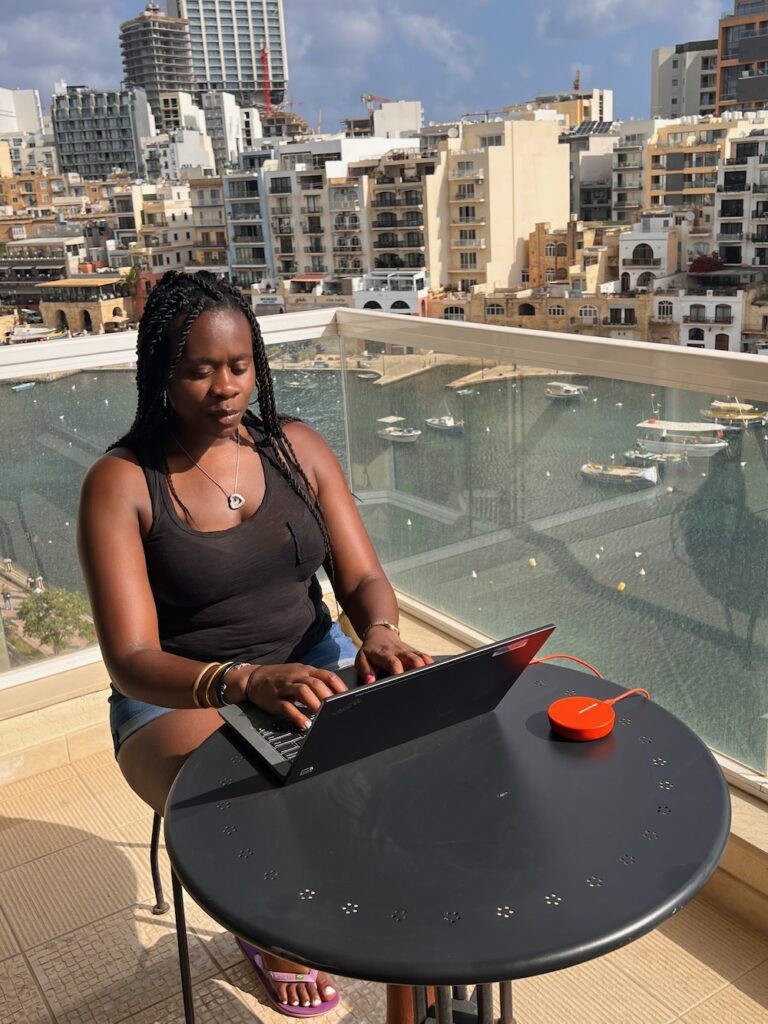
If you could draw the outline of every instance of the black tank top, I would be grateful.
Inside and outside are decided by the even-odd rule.
[[[135,452],[146,476],[152,507],[153,523],[144,545],[148,574],[157,609],[161,647],[167,652],[203,661],[240,659],[265,665],[296,661],[325,635],[331,622],[315,573],[325,558],[324,540],[319,525],[304,501],[294,492],[276,462],[258,421],[249,416],[244,423],[256,444],[264,470],[265,490],[261,505],[251,517],[232,529],[200,533],[187,525],[177,513],[170,494],[160,452]]]

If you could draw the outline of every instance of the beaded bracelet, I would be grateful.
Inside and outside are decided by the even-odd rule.
[[[382,626],[395,632],[400,637],[400,630],[397,625],[388,620],[383,619],[381,620],[375,620],[368,625],[360,636],[361,642],[364,643],[370,630],[377,626]]]

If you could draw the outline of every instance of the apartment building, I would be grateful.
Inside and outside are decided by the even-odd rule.
[[[718,169],[717,184],[717,205],[715,213],[717,247],[723,267],[738,270],[745,268],[768,268],[768,119],[753,126],[747,135],[729,140],[729,154]]]
[[[658,127],[667,122],[660,122],[655,119],[648,119],[627,122],[619,126],[619,136],[614,149],[612,168],[612,219],[622,223],[631,223],[638,218],[647,201],[645,191],[644,171],[647,157],[646,148]]]
[[[517,114],[546,109],[555,111],[564,116],[566,120],[566,126],[575,126],[587,121],[613,121],[613,90],[596,88],[581,90],[576,88],[570,91],[538,94],[530,101],[503,107],[504,114]]]
[[[618,279],[619,240],[626,229],[614,227],[596,227],[587,225],[571,216],[564,228],[552,228],[549,222],[538,223],[528,237],[527,244],[528,256],[526,268],[522,276],[525,286],[534,289],[557,285],[579,293],[596,292],[604,283]]]
[[[569,148],[570,182],[570,212],[580,219],[590,221],[611,220],[613,150],[619,138],[619,127],[614,121],[588,121],[580,124],[560,136],[560,142]]]
[[[52,208],[54,194],[54,182],[63,180],[58,177],[54,179],[42,170],[27,170],[8,176],[0,177],[0,208],[4,208],[7,213],[22,213],[35,208]]]
[[[243,128],[243,121],[240,108],[234,95],[220,91],[210,91],[202,94],[201,101],[205,119],[206,131],[211,140],[217,172],[221,174],[227,167],[236,165],[240,155],[244,151]]]
[[[68,277],[77,273],[78,267],[87,255],[85,236],[78,233],[64,235],[54,232],[62,230],[60,225],[55,226],[30,225],[29,231],[24,232],[27,237],[7,240],[0,258],[0,305],[17,308],[36,308],[41,298],[36,286],[41,283]]]
[[[645,174],[646,206],[651,208],[683,205],[701,212],[703,222],[711,222],[717,180],[718,167],[725,156],[728,139],[747,130],[745,123],[728,118],[682,118],[677,122],[661,126],[647,145]]]
[[[211,140],[208,135],[197,130],[180,128],[151,138],[142,148],[147,177],[153,180],[160,178],[173,181],[181,179],[190,170],[209,171],[213,173],[215,169],[215,160]]]
[[[447,173],[428,179],[426,220],[427,226],[427,271],[432,284],[448,283],[466,292],[476,285],[507,287],[520,282],[526,265],[526,239],[538,222],[567,223],[569,216],[569,149],[559,143],[560,128],[553,122],[534,120],[503,120],[463,124],[461,139],[449,139],[440,146],[441,166]]]
[[[717,106],[718,39],[687,42],[655,49],[652,55],[651,82],[651,117],[671,118],[715,114]]]
[[[158,132],[169,132],[179,128],[183,128],[206,132],[207,128],[205,115],[201,106],[195,103],[193,95],[188,92],[176,90],[159,93],[159,116],[156,116],[156,128]]]
[[[141,176],[144,170],[141,152],[141,140],[155,134],[154,120],[144,90],[136,88],[100,91],[82,86],[68,86],[63,81],[56,85],[51,104],[51,118],[62,171],[74,171],[86,178],[105,178],[117,168],[122,168],[133,177]]]
[[[721,114],[728,110],[762,110],[768,102],[768,0],[734,0],[733,11],[722,15],[719,22],[718,44],[717,113]]]
[[[245,289],[274,276],[271,257],[267,252],[268,211],[262,167],[274,154],[270,147],[260,151],[242,154],[237,169],[228,171],[221,179],[229,246],[229,265],[232,282]]]
[[[228,245],[225,202],[221,177],[190,177],[188,181],[192,218],[192,250],[195,264],[202,268],[214,269],[218,272],[228,272]]]
[[[264,108],[284,102],[288,81],[288,69],[283,11],[283,0],[168,0],[168,14],[188,21],[192,52],[192,64],[198,92],[213,90],[231,92],[242,106]]]
[[[154,198],[144,197],[142,211],[143,221],[137,228],[137,241],[129,246],[133,265],[142,271],[175,269],[194,264],[192,225],[192,210],[189,184],[156,184]]]
[[[141,14],[120,25],[120,46],[122,58],[124,86],[143,89],[159,127],[162,120],[161,97],[163,93],[190,92],[193,86],[192,54],[188,22],[184,19],[170,16],[161,10],[159,4],[150,0]]]

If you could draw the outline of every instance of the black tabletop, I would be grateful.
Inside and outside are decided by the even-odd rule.
[[[187,762],[174,785],[166,810],[166,839],[171,860],[185,889],[221,924],[263,948],[338,974],[392,983],[464,984],[512,979],[563,968],[614,949],[647,932],[690,901],[713,872],[729,838],[729,794],[717,763],[693,731],[653,702],[634,695],[616,705],[616,728],[604,739],[583,744],[558,739],[550,731],[545,709],[554,699],[574,693],[611,698],[621,690],[612,683],[561,667],[535,666],[527,669],[495,712],[295,785],[276,786],[226,728],[213,735]]]

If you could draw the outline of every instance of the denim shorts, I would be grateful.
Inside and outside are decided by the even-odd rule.
[[[158,706],[121,695],[113,686],[109,696],[110,714],[110,724],[116,757],[122,743],[131,735],[149,722],[175,709]],[[357,648],[354,643],[341,629],[338,623],[334,622],[324,637],[301,658],[301,662],[317,668],[336,670],[348,667],[353,664],[357,653]]]

